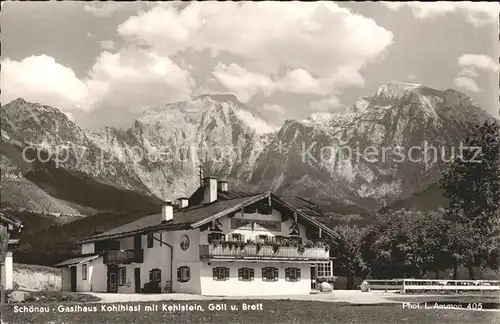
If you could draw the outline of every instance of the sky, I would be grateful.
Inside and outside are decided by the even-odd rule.
[[[240,101],[254,108],[278,127],[287,119],[302,119],[316,112],[341,112],[361,97],[373,95],[381,85],[394,80],[421,84],[440,90],[452,88],[462,91],[495,117],[499,117],[499,67],[500,47],[498,42],[499,4],[492,2],[400,2],[289,2],[223,2],[162,3],[132,2],[2,2],[1,39],[1,103],[5,104],[19,97],[58,108],[82,127],[93,129],[109,126],[128,128],[142,110],[167,103],[185,100],[202,93],[234,93]]]

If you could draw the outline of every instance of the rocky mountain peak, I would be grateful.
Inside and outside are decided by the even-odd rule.
[[[235,103],[242,104],[241,103],[234,94],[230,93],[206,93],[204,94],[200,94],[193,97],[194,100],[199,99],[210,99],[210,100],[222,102],[223,101],[227,101]]]
[[[454,90],[440,91],[416,84],[392,81],[380,87],[374,95],[362,98],[339,114],[323,112],[313,114],[301,121],[287,120],[279,130],[265,120],[259,113],[230,94],[202,94],[183,101],[165,104],[147,110],[137,117],[129,130],[123,131],[109,127],[96,132],[84,132],[56,108],[29,103],[20,98],[4,106],[0,114],[2,121],[2,134],[24,143],[53,144],[70,143],[78,148],[74,156],[86,154],[84,160],[74,159],[68,162],[69,167],[106,182],[123,188],[150,192],[163,199],[188,195],[198,186],[198,166],[202,165],[206,174],[223,177],[242,190],[272,190],[289,195],[297,195],[329,202],[336,201],[356,210],[375,210],[396,200],[410,196],[436,181],[440,174],[440,162],[425,163],[393,162],[390,158],[371,161],[341,158],[341,149],[348,148],[363,150],[368,147],[382,148],[408,148],[426,142],[437,147],[451,147],[468,135],[477,115],[482,118],[483,111],[464,94]],[[39,124],[34,123],[31,115],[38,116]]]
[[[243,126],[253,131],[258,134],[266,134],[274,132],[277,130],[273,124],[267,121],[254,109],[242,103],[232,94],[201,94],[188,100],[171,103],[147,110],[137,119],[136,124],[149,125],[155,125],[162,127],[176,128],[186,122],[200,127],[204,123],[211,122],[215,120],[219,120],[221,124],[229,124]]]
[[[378,90],[375,97],[379,98],[392,99],[399,99],[403,98],[405,94],[406,94],[410,91],[412,91],[421,87],[421,85],[412,83],[397,81],[391,81],[386,84],[382,85]]]

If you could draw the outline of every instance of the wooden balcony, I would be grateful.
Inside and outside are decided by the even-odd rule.
[[[275,252],[272,246],[262,246],[258,252],[256,245],[248,245],[243,248],[237,247],[225,247],[221,245],[204,244],[199,246],[200,256],[200,260],[218,259],[237,260],[264,260],[287,261],[298,261],[321,260],[329,260],[329,252],[324,248],[320,247],[307,248],[301,253],[297,247],[281,247]]]
[[[143,251],[142,249],[123,250],[103,251],[103,264],[120,264],[139,263],[143,263],[144,259]]]

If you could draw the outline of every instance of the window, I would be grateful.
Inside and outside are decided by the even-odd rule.
[[[252,214],[257,212],[257,209],[255,205],[251,205],[251,206],[244,207],[244,213],[247,214]]]
[[[220,233],[209,233],[208,236],[208,243],[212,243],[212,241],[225,241],[225,235]]]
[[[215,267],[217,268],[213,268],[213,280],[218,281],[222,281],[229,280],[230,276],[230,272],[229,268],[223,267]]]
[[[231,234],[231,240],[234,241],[244,241],[244,236],[242,234],[234,233],[236,234]]]
[[[119,285],[123,286],[124,285],[126,284],[126,269],[125,267],[121,267],[118,272],[119,276]]]
[[[153,248],[154,244],[154,241],[153,234],[148,234],[147,237],[147,247],[149,248]]]
[[[257,207],[258,209],[258,213],[265,215],[269,215],[272,214],[272,207],[270,206],[266,203],[262,203]]]
[[[268,236],[266,235],[258,235],[257,238],[258,241],[264,242],[268,242]]]
[[[82,280],[87,280],[87,264],[82,264]]]
[[[149,278],[150,282],[160,283],[161,281],[161,270],[159,269],[152,269],[149,273]]]
[[[279,272],[278,268],[268,267],[262,269],[262,280],[265,281],[277,281],[279,277]]]
[[[250,281],[254,280],[254,269],[248,268],[242,268],[238,269],[238,276],[240,281]]]
[[[284,239],[284,237],[279,235],[278,235],[274,237],[273,238],[273,242],[278,243],[282,243]]]
[[[332,275],[332,271],[331,262],[327,263],[320,263],[316,264],[316,273],[318,278],[325,277],[331,277]]]
[[[184,266],[177,268],[177,281],[184,282],[188,282],[190,279],[190,268],[185,266]]]
[[[288,238],[290,239],[289,240],[292,242],[294,242],[298,244],[302,244],[302,238],[297,236],[292,236]]]
[[[301,270],[298,268],[286,268],[285,271],[285,277],[286,281],[300,281],[301,275]]]

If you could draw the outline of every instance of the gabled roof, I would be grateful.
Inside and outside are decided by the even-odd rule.
[[[0,211],[0,223],[4,224],[11,225],[18,228],[22,227],[22,221],[18,218],[4,211]]]
[[[105,232],[101,234],[95,235],[83,239],[78,243],[82,243],[132,235],[160,229],[171,230],[190,229],[191,225],[205,219],[218,215],[222,216],[232,212],[263,198],[271,193],[260,193],[227,200],[221,199],[209,204],[202,204],[174,210],[174,218],[170,221],[162,223],[162,214],[158,213],[150,215]]]
[[[93,235],[83,239],[78,243],[84,243],[129,236],[162,230],[178,230],[196,228],[254,203],[267,197],[271,197],[273,203],[277,203],[288,210],[297,213],[298,217],[302,219],[316,227],[321,228],[323,232],[329,236],[334,237],[335,235],[334,231],[316,219],[324,215],[315,209],[317,205],[303,198],[297,197],[280,197],[275,195],[270,192],[258,193],[248,193],[236,191],[218,191],[217,201],[209,204],[202,203],[203,197],[203,188],[198,188],[189,199],[189,207],[181,209],[174,208],[174,216],[172,220],[167,222],[162,222],[162,216],[161,212],[147,216],[132,222],[107,231],[103,233]]]
[[[82,263],[85,262],[91,261],[98,258],[100,256],[98,255],[86,255],[88,256],[83,256],[75,258],[70,259],[54,265],[54,267],[62,267],[69,266]]]

